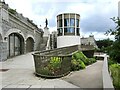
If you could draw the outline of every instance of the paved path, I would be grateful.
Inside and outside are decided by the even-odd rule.
[[[0,66],[3,66],[0,68],[7,69],[9,70],[7,71],[1,72],[0,70],[0,75],[3,75],[0,78],[0,79],[2,82],[0,84],[4,88],[27,88],[29,90],[28,88],[79,88],[79,87],[84,88],[101,88],[102,86],[102,78],[101,73],[103,61],[98,61],[95,63],[89,66],[85,69],[83,70],[77,71],[62,78],[56,79],[43,79],[34,75],[34,61],[32,56],[31,53],[30,53],[23,55],[15,57],[15,58],[8,59],[8,60],[4,62],[0,62]]]
[[[0,86],[2,85],[3,88],[27,88],[27,90],[29,90],[29,88],[80,88],[76,86],[61,79],[62,78],[58,79],[43,79],[39,77],[36,77],[34,74],[34,61],[32,56],[31,53],[29,53],[24,55],[23,55],[15,57],[15,58],[8,59],[8,60],[4,62],[0,62],[0,64],[1,68],[6,69],[8,69],[8,71],[0,71],[0,75],[3,75],[0,77],[1,83],[0,81]]]
[[[103,61],[97,61],[97,62],[91,65],[90,65],[85,69],[78,71],[72,72],[74,73],[67,75],[69,76],[63,77],[63,81],[64,80],[73,84],[82,88],[101,88],[102,89],[103,88],[102,81],[103,83],[102,78],[102,71]]]

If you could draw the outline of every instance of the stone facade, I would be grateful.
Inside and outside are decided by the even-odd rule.
[[[7,57],[12,57],[23,54],[29,52],[36,50],[39,50],[40,48],[41,43],[43,35],[43,30],[37,27],[37,25],[35,25],[32,21],[27,18],[26,18],[21,14],[17,13],[16,10],[14,10],[10,8],[9,8],[8,4],[5,3],[0,1],[0,44],[1,42],[0,47],[1,49],[3,45],[1,44],[6,43],[6,50],[5,50],[7,54],[6,58]],[[2,52],[0,52],[0,55],[2,55]]]
[[[96,48],[98,48],[98,47],[95,40],[93,35],[91,35],[87,38],[82,37],[81,40],[81,45],[92,45]]]

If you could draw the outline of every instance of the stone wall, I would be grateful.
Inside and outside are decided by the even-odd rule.
[[[10,40],[9,37],[11,34],[15,34],[19,36],[19,38],[23,38],[22,42],[23,42],[24,45],[22,49],[24,52],[22,53],[26,53],[26,46],[27,42],[26,42],[28,38],[32,38],[33,42],[32,42],[34,46],[32,47],[34,48],[33,51],[36,50],[40,50],[40,46],[42,41],[42,28],[40,31],[38,27],[36,27],[38,26],[34,24],[33,21],[25,17],[21,14],[17,13],[16,10],[14,10],[10,8],[9,8],[8,4],[7,4],[4,2],[0,2],[0,54],[1,58],[0,56],[0,61],[3,60],[5,60],[8,56],[9,58],[9,52],[10,54],[9,50],[10,50],[9,44]],[[16,48],[15,46],[14,48]],[[15,45],[15,42],[14,43]]]
[[[6,60],[7,58],[7,54],[8,50],[7,49],[7,43],[5,42],[0,42],[0,62]]]

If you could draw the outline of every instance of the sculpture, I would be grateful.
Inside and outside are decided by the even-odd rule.
[[[46,28],[48,24],[48,22],[47,17],[45,22],[46,24]]]

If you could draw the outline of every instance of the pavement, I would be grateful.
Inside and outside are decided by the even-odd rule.
[[[86,67],[87,68],[79,71],[72,72],[69,76],[62,77],[64,78],[62,79],[73,84],[79,87],[84,88],[98,88],[102,90],[103,86],[102,73],[103,61],[102,60],[98,60],[97,62],[93,64]]]
[[[35,70],[34,65],[34,60],[32,56],[32,53],[28,53],[28,54],[17,56],[13,58],[11,58],[6,61],[2,62],[0,62],[0,68],[4,69],[4,71],[1,71],[0,69],[0,80],[1,80],[0,84],[1,88],[27,88],[27,90],[31,89],[32,88],[53,88],[54,90],[60,88],[79,88],[79,90],[81,90],[81,88],[102,88],[102,73],[101,73],[103,61],[98,61],[95,63],[91,65],[87,66],[87,68],[79,71],[72,72],[68,75],[64,77],[55,79],[45,79],[40,77],[36,77],[34,73]]]
[[[0,71],[1,78],[0,76],[1,84],[0,82],[1,88],[27,88],[27,90],[29,90],[31,88],[80,88],[76,86],[61,79],[62,78],[56,79],[45,79],[38,77],[35,76],[34,71],[35,71],[34,64],[34,60],[31,54],[32,53],[29,53],[24,55],[13,57],[15,58],[8,59],[7,61],[1,62],[0,63],[1,68],[7,71]]]

